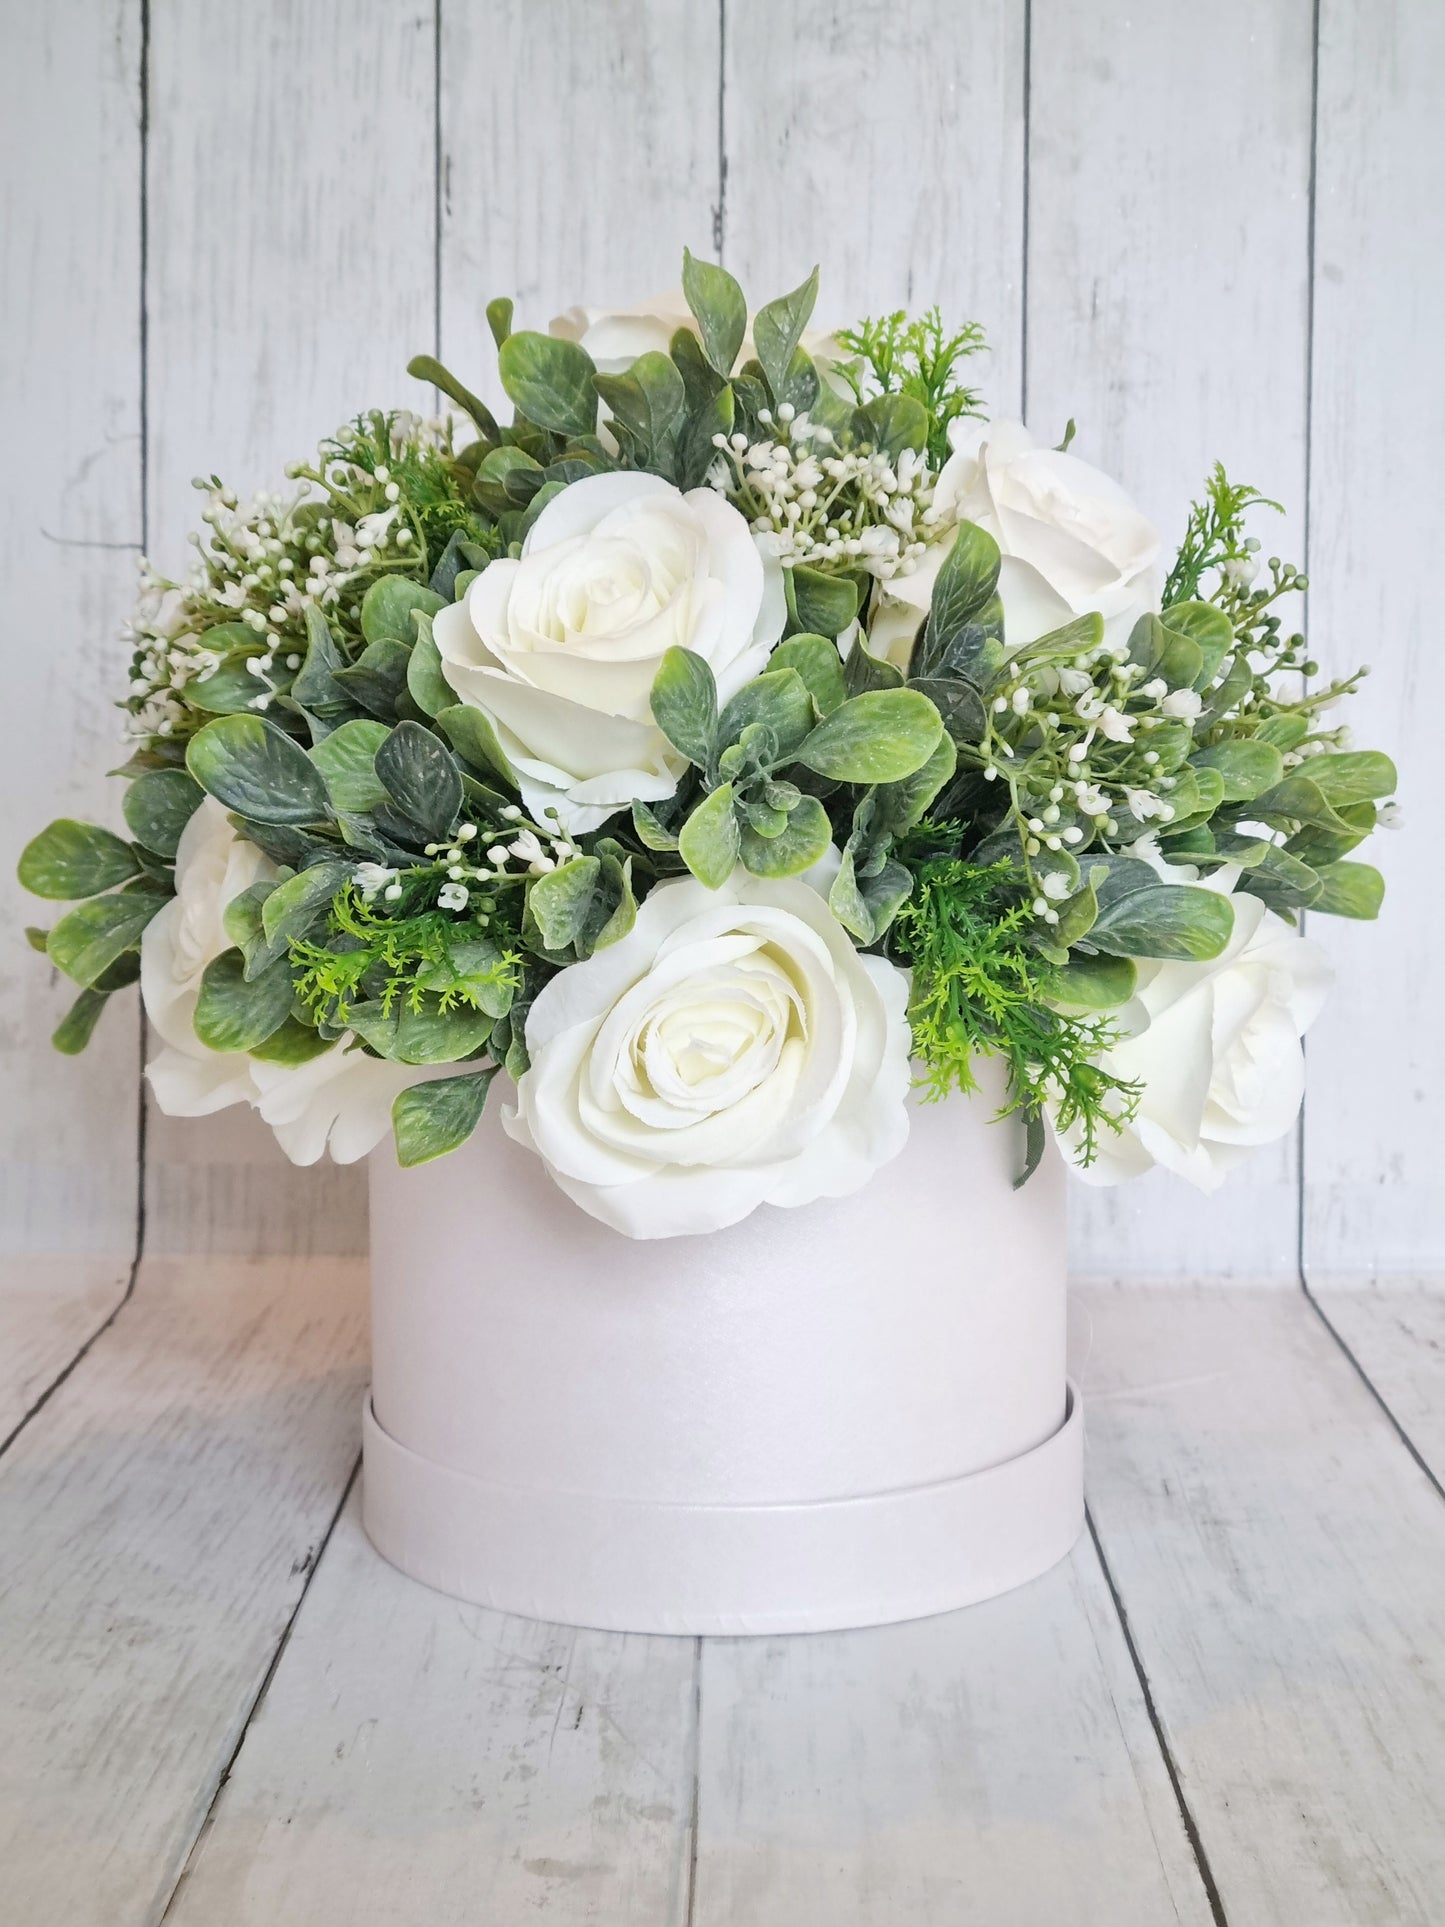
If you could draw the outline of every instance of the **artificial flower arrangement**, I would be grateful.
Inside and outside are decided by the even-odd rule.
[[[1359,678],[1325,684],[1276,610],[1306,579],[1244,532],[1262,498],[1216,471],[1166,574],[1156,533],[1111,479],[1011,422],[987,422],[964,375],[982,336],[898,314],[823,338],[808,333],[818,276],[752,316],[733,277],[688,255],[682,291],[627,314],[572,310],[545,334],[513,330],[510,301],[488,308],[510,424],[426,356],[410,364],[461,416],[363,415],[249,503],[210,478],[196,563],[182,583],[148,570],[133,629],[123,838],[87,823],[54,822],[23,853],[20,879],[40,897],[81,902],[31,941],[81,988],[54,1042],[79,1051],[112,992],[137,980],[160,1044],[147,1073],[162,1109],[190,1117],[249,1102],[295,1161],[361,1158],[393,1127],[404,1166],[454,1150],[472,1133],[498,1072],[516,1084],[502,1122],[586,1212],[636,1238],[711,1231],[754,1210],[853,1192],[905,1144],[910,1090],[970,1091],[977,1057],[1001,1057],[1033,1168],[1049,1127],[1085,1179],[1110,1183],[1159,1163],[1210,1189],[1246,1150],[1287,1130],[1302,1095],[1302,1037],[1328,987],[1323,954],[1293,928],[1300,910],[1375,917],[1383,882],[1351,854],[1380,820],[1395,770],[1321,717]]]

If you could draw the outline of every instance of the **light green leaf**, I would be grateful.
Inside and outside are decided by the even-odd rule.
[[[929,416],[922,403],[913,396],[900,393],[887,393],[873,398],[865,406],[862,412],[869,425],[870,437],[879,451],[894,463],[907,448],[920,453],[926,449],[929,429]]]
[[[1379,752],[1362,751],[1358,752],[1331,752],[1310,758],[1303,767],[1309,778],[1335,808],[1388,796],[1397,788],[1397,772],[1391,758]]]
[[[353,875],[354,866],[349,860],[324,861],[297,873],[268,893],[261,906],[261,926],[268,944],[278,948],[304,935],[323,907],[327,906]]]
[[[767,662],[770,670],[789,668],[796,670],[807,687],[820,716],[828,715],[846,700],[847,691],[843,668],[835,643],[822,633],[798,633],[779,644]]]
[[[442,597],[416,581],[398,574],[387,574],[376,579],[366,591],[361,608],[361,629],[367,644],[389,639],[411,648],[416,636],[414,612],[418,611],[430,617],[447,605]]]
[[[678,837],[676,833],[667,829],[651,806],[642,800],[635,800],[632,805],[632,818],[635,831],[645,848],[658,852],[669,852],[678,849]]]
[[[732,875],[741,851],[741,836],[734,809],[734,792],[731,784],[724,784],[704,798],[692,811],[682,829],[679,840],[679,850],[690,871],[709,888],[717,889]]]
[[[803,680],[796,670],[785,666],[773,668],[743,686],[725,706],[718,724],[717,741],[727,746],[739,740],[745,728],[758,723],[772,731],[777,743],[777,758],[788,760],[810,733],[814,723],[813,701]]]
[[[804,796],[795,808],[785,815],[782,829],[775,835],[763,836],[749,823],[740,830],[740,856],[745,867],[755,875],[775,878],[797,875],[808,869],[824,855],[832,839],[831,825],[824,806],[814,797]]]
[[[241,950],[233,948],[223,952],[205,968],[193,1020],[196,1037],[210,1049],[220,1052],[249,1051],[272,1035],[290,1015],[294,992],[288,960],[279,959],[252,979],[247,981]]]
[[[919,822],[944,786],[956,772],[957,752],[951,734],[943,733],[925,763],[909,775],[895,782],[881,785],[876,793],[878,831],[894,836],[901,835]]]
[[[260,716],[219,717],[193,737],[187,749],[187,767],[196,782],[229,808],[262,823],[311,824],[324,822],[328,816],[327,791],[320,772],[294,740]]]
[[[349,1026],[375,1050],[394,1061],[418,1066],[461,1061],[482,1048],[490,1037],[494,1021],[487,1013],[460,1004],[442,1012],[437,996],[428,994],[417,1011],[406,997],[386,1016],[377,1005],[354,1005],[349,1016]]]
[[[1338,861],[1319,870],[1321,888],[1309,908],[1327,913],[1371,921],[1378,916],[1384,896],[1384,879],[1377,869],[1365,863]]]
[[[257,697],[265,695],[274,685],[269,677],[252,673],[248,665],[251,658],[237,658],[223,663],[209,675],[192,681],[186,687],[186,700],[194,706],[213,714],[245,713],[252,708]],[[253,632],[249,632],[255,658],[263,654],[263,645]]]
[[[503,952],[497,944],[484,937],[453,942],[449,950],[450,961],[437,964],[425,977],[422,988],[460,998],[496,1019],[504,1016],[514,1002],[515,990],[510,973],[504,966]]]
[[[499,350],[498,367],[502,385],[510,399],[530,422],[568,437],[588,436],[596,431],[597,397],[593,382],[597,369],[581,344],[529,331],[510,334]]]
[[[1128,957],[1075,953],[1058,974],[1053,1001],[1062,1008],[1073,1010],[1107,1010],[1125,1004],[1134,993],[1137,982],[1137,968]]]
[[[1131,892],[1102,908],[1089,933],[1089,943],[1114,955],[1196,961],[1210,960],[1221,953],[1232,934],[1234,915],[1230,899],[1217,892],[1192,886],[1157,883]]]
[[[817,266],[796,290],[765,305],[754,318],[753,333],[757,357],[775,397],[783,392],[795,351],[815,305],[818,283]]]
[[[1235,739],[1224,741],[1196,752],[1189,760],[1196,770],[1207,768],[1217,770],[1223,782],[1223,802],[1250,801],[1281,781],[1284,773],[1280,751],[1268,743],[1255,739]]]
[[[814,729],[798,751],[798,760],[819,774],[842,781],[867,784],[899,781],[924,765],[935,748],[943,729],[937,709],[927,698],[911,688],[879,691],[854,697],[832,712]]]
[[[407,671],[407,687],[412,699],[424,714],[433,718],[456,701],[455,693],[445,678],[441,657],[433,636],[431,618],[423,614],[417,618],[417,639],[411,651]]]
[[[258,1060],[294,1068],[311,1061],[335,1047],[336,1040],[325,1037],[311,1025],[298,1021],[293,1013],[282,1024],[259,1044],[253,1046],[249,1054]]]
[[[403,721],[392,731],[376,752],[375,769],[397,809],[421,830],[429,841],[441,842],[447,837],[462,805],[463,793],[460,773],[448,748],[429,730],[414,721]]]
[[[123,801],[123,810],[126,821],[137,841],[156,855],[173,859],[182,832],[202,800],[204,792],[184,768],[145,772],[128,785]]]
[[[376,753],[390,733],[386,724],[368,717],[345,722],[306,752],[323,776],[333,807],[339,812],[357,814],[368,813],[387,800],[387,791],[374,770]]]
[[[17,872],[20,883],[33,894],[50,900],[73,901],[96,896],[137,876],[140,866],[130,846],[107,829],[71,819],[58,819],[41,832],[23,849]]]
[[[527,891],[527,906],[540,931],[544,945],[549,951],[560,952],[572,945],[583,932],[601,874],[602,864],[597,856],[579,856],[531,881]]]
[[[724,379],[730,374],[746,333],[747,315],[745,298],[737,281],[723,268],[697,259],[685,248],[682,275],[683,292],[689,307],[697,321],[704,354],[711,367]]]
[[[859,590],[851,580],[798,565],[783,570],[786,600],[791,626],[796,631],[835,639],[857,616],[859,605]]]
[[[91,898],[63,916],[48,935],[47,953],[56,966],[84,988],[94,987],[121,955],[135,946],[148,922],[170,898],[169,894],[147,888]]]
[[[1192,686],[1201,693],[1212,682],[1224,658],[1233,646],[1234,630],[1228,616],[1218,606],[1202,601],[1186,601],[1173,604],[1163,612],[1162,621],[1166,629],[1187,637],[1200,652],[1200,665]]]
[[[494,1065],[478,1071],[413,1085],[394,1099],[392,1115],[398,1162],[404,1168],[420,1165],[455,1150],[471,1136],[481,1117],[489,1087],[497,1069]]]
[[[469,763],[480,769],[490,769],[515,787],[515,773],[502,749],[493,722],[483,712],[467,704],[458,704],[440,712],[435,719],[456,752]]]
[[[685,649],[670,647],[664,655],[651,689],[651,707],[654,721],[675,748],[694,765],[706,769],[717,737],[718,713],[716,684],[711,668],[703,658]]]

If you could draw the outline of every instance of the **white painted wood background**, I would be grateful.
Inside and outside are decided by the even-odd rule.
[[[1437,1162],[1445,1134],[1445,1055],[1438,1013],[1441,916],[1426,789],[1445,693],[1445,657],[1433,629],[1445,396],[1438,319],[1445,306],[1445,12],[1435,0],[1154,0],[717,0],[45,0],[1,0],[0,533],[5,704],[0,1019],[8,1078],[0,1147],[0,1249],[97,1255],[75,1286],[81,1320],[142,1237],[148,1252],[354,1253],[365,1240],[360,1172],[291,1172],[249,1114],[182,1124],[142,1111],[135,999],[120,997],[82,1060],[54,1058],[45,1040],[68,1000],[18,936],[44,909],[11,882],[26,836],[62,809],[118,823],[116,713],[135,556],[180,562],[200,470],[256,487],[361,404],[416,402],[407,356],[431,349],[473,380],[485,359],[484,301],[506,291],[535,326],[572,301],[623,301],[674,283],[683,243],[721,259],[763,300],[823,264],[822,318],[933,300],[988,327],[990,402],[1051,436],[1075,416],[1079,451],[1117,474],[1171,537],[1215,456],[1292,509],[1265,543],[1309,564],[1315,651],[1333,668],[1373,663],[1356,733],[1401,760],[1407,828],[1378,842],[1392,894],[1378,928],[1315,920],[1340,965],[1337,997],[1310,1040],[1310,1089],[1302,1131],[1208,1202],[1167,1180],[1076,1198],[1076,1269],[1092,1278],[1417,1279],[1441,1269]]]

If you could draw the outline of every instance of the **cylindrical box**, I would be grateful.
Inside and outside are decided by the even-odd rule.
[[[685,1634],[776,1633],[878,1624],[964,1606],[1030,1580],[1066,1554],[1082,1523],[1082,1417],[1065,1377],[1065,1174],[1054,1151],[1021,1191],[1022,1128],[994,1121],[1002,1086],[992,1073],[977,1096],[913,1105],[908,1146],[857,1195],[788,1210],[764,1206],[736,1227],[705,1235],[638,1243],[587,1217],[499,1127],[500,1080],[477,1134],[454,1156],[404,1172],[388,1147],[372,1158],[373,1386],[365,1417],[365,1524],[376,1547],[402,1570],[438,1589],[510,1612],[592,1627]]]

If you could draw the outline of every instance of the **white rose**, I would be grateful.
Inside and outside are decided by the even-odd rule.
[[[1107,640],[1125,639],[1140,615],[1160,606],[1156,566],[1160,545],[1158,533],[1111,478],[1075,457],[1040,445],[1020,422],[960,420],[953,425],[952,452],[935,485],[934,505],[948,521],[965,520],[981,526],[998,543],[1002,558],[999,589],[1005,612],[1005,635],[1010,648],[1034,640],[1089,612],[1103,615]],[[948,536],[927,550],[916,571],[887,581],[868,638],[872,653],[903,661],[930,603],[934,581],[952,542]]]
[[[1250,1148],[1276,1140],[1291,1127],[1303,1095],[1304,1061],[1300,1038],[1321,1010],[1333,977],[1326,955],[1248,893],[1234,896],[1235,925],[1230,941],[1219,957],[1206,963],[1140,961],[1137,993],[1124,1018],[1137,1029],[1100,1059],[1104,1069],[1144,1085],[1137,1116],[1117,1134],[1105,1129],[1098,1134],[1098,1156],[1087,1168],[1078,1162],[1083,1144],[1076,1126],[1059,1140],[1086,1183],[1111,1186],[1160,1164],[1206,1191],[1214,1191]],[[1174,868],[1171,880],[1187,880],[1190,871]]]
[[[551,980],[531,1007],[525,1032],[531,1063],[502,1122],[511,1136],[539,1152],[559,1186],[589,1214],[631,1237],[648,1238],[707,1232],[738,1222],[762,1202],[788,1207],[855,1191],[905,1145],[910,1078],[906,975],[881,959],[859,955],[817,891],[800,878],[768,882],[740,872],[714,892],[689,878],[663,884],[644,901],[630,935]]]
[[[668,353],[673,335],[682,328],[696,336],[699,329],[680,287],[646,298],[633,308],[573,307],[552,319],[548,330],[553,336],[581,343],[601,373],[624,372],[638,356],[648,352]],[[809,328],[801,338],[801,344],[813,358],[837,359],[838,345],[830,331]],[[750,328],[746,333],[737,359],[740,366],[755,356],[755,349]]]
[[[710,487],[684,493],[650,473],[619,472],[577,480],[544,508],[529,532],[519,560],[494,560],[472,584],[463,602],[438,612],[432,628],[447,679],[460,698],[488,716],[534,817],[552,807],[574,835],[595,829],[634,799],[658,801],[671,795],[685,766],[651,719],[650,689],[665,651],[677,644],[709,662],[723,702],[761,670],[785,623],[781,565],[761,548],[740,512]]]
[[[328,1148],[336,1162],[349,1163],[372,1150],[389,1129],[391,1102],[401,1089],[439,1073],[365,1056],[347,1033],[331,1048],[303,1065],[268,1064],[243,1052],[214,1052],[194,1034],[194,1017],[204,971],[211,961],[233,945],[222,920],[226,906],[255,882],[275,873],[261,851],[235,833],[221,804],[206,796],[182,832],[176,856],[176,896],[152,918],[141,939],[141,990],[146,1011],[164,1046],[147,1064],[147,1077],[160,1109],[169,1115],[199,1117],[243,1101],[259,1108],[292,1163],[311,1164]]]

